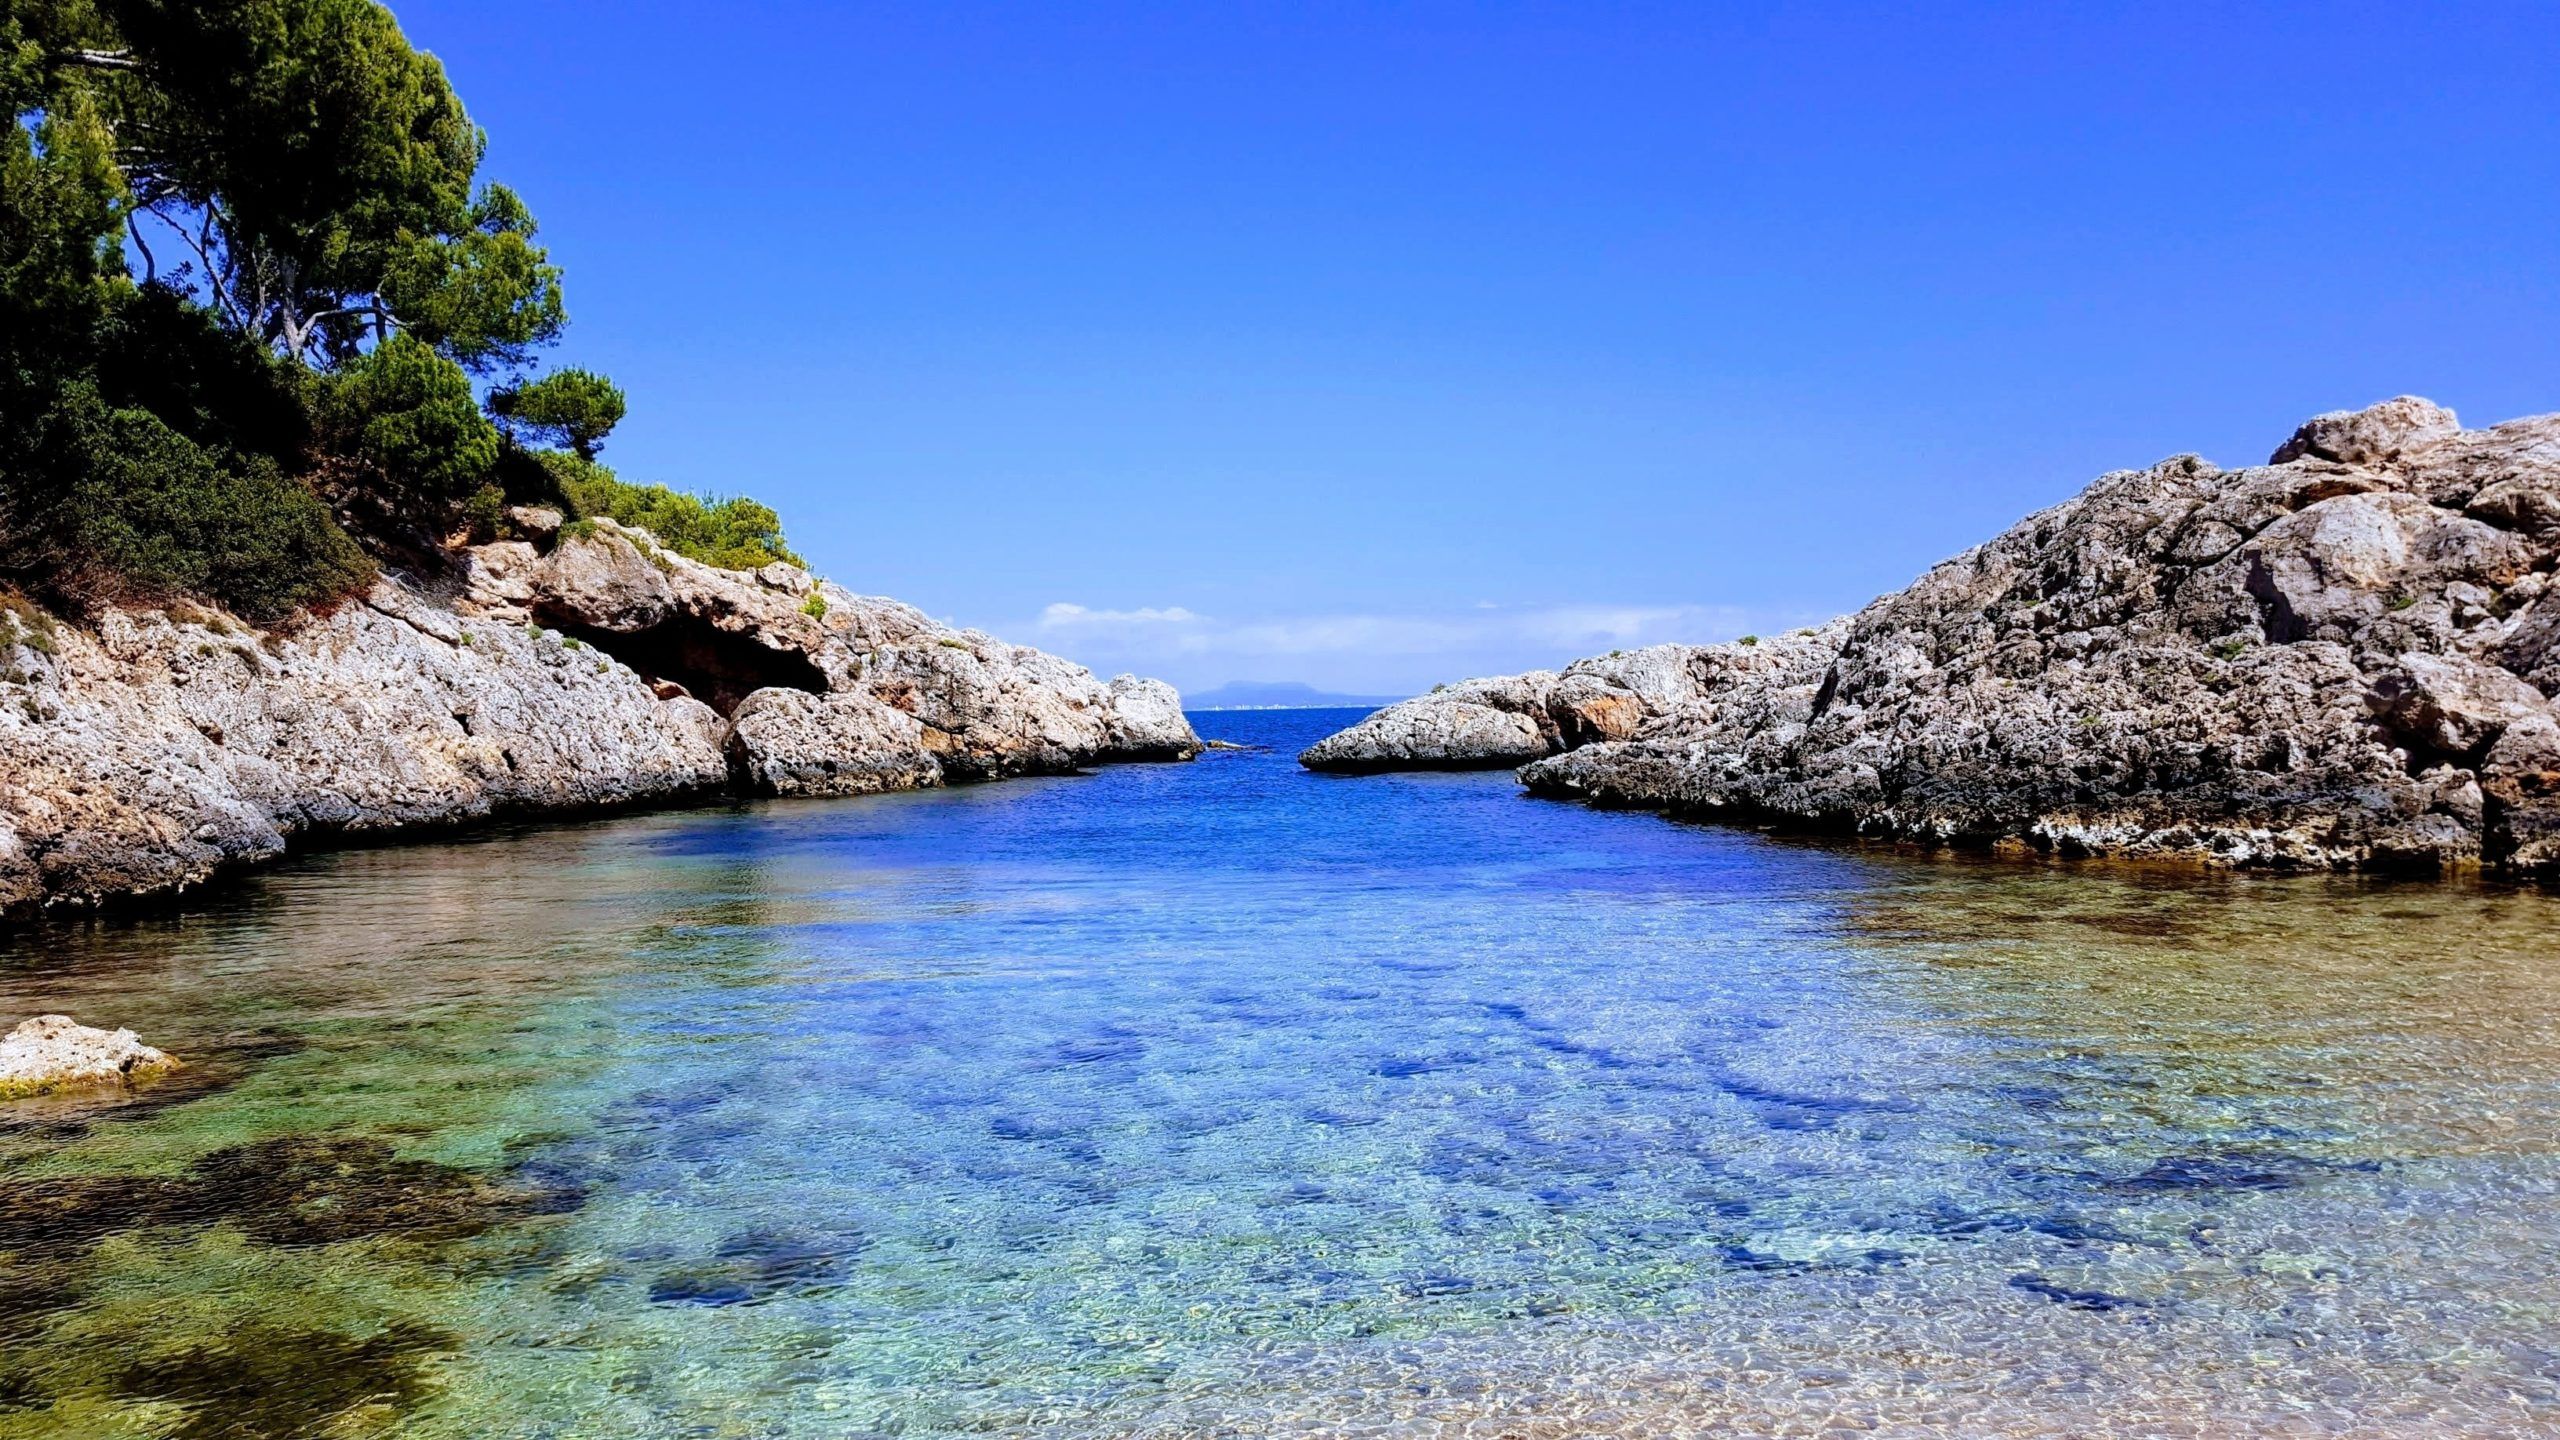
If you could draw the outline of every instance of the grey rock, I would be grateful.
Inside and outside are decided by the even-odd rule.
[[[858,596],[788,565],[753,573],[718,570],[663,550],[647,532],[605,521],[558,529],[548,550],[521,538],[460,550],[433,584],[393,578],[332,613],[266,633],[197,609],[104,611],[82,627],[56,622],[49,653],[25,641],[0,646],[0,911],[103,901],[194,886],[220,870],[277,856],[298,836],[450,826],[504,814],[557,814],[696,799],[738,786],[768,794],[841,794],[1070,769],[1115,760],[1188,760],[1200,747],[1169,687],[1128,677],[1107,684],[1067,660],[942,625],[895,601]]]
[[[565,522],[565,518],[559,510],[545,506],[515,506],[506,508],[505,515],[513,529],[528,540],[547,543],[555,538]]]
[[[913,717],[856,690],[819,695],[787,688],[766,688],[752,693],[733,716],[727,743],[733,767],[744,789],[767,795],[852,795],[927,788],[942,783],[941,763],[923,741],[923,726]]]
[[[2523,718],[2505,728],[2482,762],[2481,781],[2489,849],[2505,859],[2507,868],[2518,873],[2551,876],[2560,875],[2560,721],[2545,715]]]
[[[1390,770],[1512,767],[1552,752],[1559,746],[1546,704],[1558,678],[1553,672],[1539,671],[1522,675],[1472,680],[1386,707],[1351,728],[1319,742],[1300,754],[1301,763],[1314,770],[1350,773]]]
[[[2459,422],[2452,411],[2416,396],[2400,396],[2359,410],[2327,412],[2306,422],[2272,454],[2270,464],[2282,464],[2301,458],[2316,458],[2351,464],[2390,463],[2412,449],[2440,441],[2459,432]]]
[[[1106,726],[1107,753],[1124,760],[1184,760],[1199,754],[1204,745],[1184,714],[1180,694],[1166,682],[1124,673],[1108,682],[1109,716]]]
[[[22,1022],[0,1040],[0,1101],[82,1087],[121,1086],[178,1068],[179,1061],[141,1041],[128,1029],[109,1031],[80,1025],[66,1015],[43,1015]]]
[[[1690,693],[1618,682],[1646,711],[1631,729],[1617,713],[1557,724],[1550,755],[1523,768],[1536,793],[1920,842],[2014,846],[2066,853],[2175,856],[2243,866],[2560,871],[2560,601],[2548,592],[2560,541],[2542,506],[2560,476],[2560,415],[2465,432],[2441,407],[2406,398],[2306,423],[2268,465],[2225,472],[2191,455],[2111,476],[1830,627],[1761,647],[1696,647],[1684,671]],[[1358,726],[1309,753],[1371,755],[1367,769],[1437,761],[1422,726],[1404,718],[1411,753],[1394,754]],[[1558,681],[1578,718],[1607,683],[1570,691]]]
[[[660,568],[666,557],[653,546],[643,550],[644,541],[617,528],[612,532],[565,534],[533,578],[539,613],[555,620],[567,620],[589,629],[626,634],[654,630],[666,622],[675,605],[675,587],[668,573]]]
[[[1752,644],[1660,645],[1576,661],[1561,672],[1538,671],[1458,682],[1376,712],[1356,726],[1328,737],[1302,753],[1300,762],[1319,771],[1368,772],[1429,768],[1489,768],[1514,765],[1595,743],[1626,740],[1676,716],[1710,713],[1731,693],[1828,659],[1837,649],[1837,630],[1797,632]]]
[[[2551,707],[2538,690],[2502,668],[2460,655],[2442,656],[2415,653],[2404,655],[2369,680],[2368,707],[2391,736],[2421,754],[2437,754],[2475,763],[2510,725],[2547,713]]]

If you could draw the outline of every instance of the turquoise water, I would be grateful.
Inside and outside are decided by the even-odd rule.
[[[1507,775],[1317,778],[1289,758],[1341,714],[1201,715],[1202,731],[1270,749],[937,794],[701,811],[302,858],[175,916],[25,932],[0,951],[0,1016],[55,1010],[133,1028],[195,1062],[184,1076],[117,1108],[48,1102],[0,1122],[0,1435],[837,1436],[849,1435],[2560,1434],[2560,902],[2534,892],[2000,864],[1801,844],[1521,799]]]

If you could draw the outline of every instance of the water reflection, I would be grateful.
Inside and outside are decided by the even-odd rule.
[[[1519,800],[1500,776],[1313,778],[1285,761],[1318,716],[1221,717],[1273,752],[931,796],[701,812],[305,860],[174,919],[38,931],[0,954],[0,1014],[66,1008],[208,1059],[190,1091],[0,1127],[0,1434],[827,1435],[897,1433],[1544,1435],[1746,1433],[2515,1435],[2560,1429],[2560,1166],[2560,906],[2544,894],[1932,861],[1811,847]]]

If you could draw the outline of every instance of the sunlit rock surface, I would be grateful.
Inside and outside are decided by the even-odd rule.
[[[1108,683],[1062,658],[946,626],[899,602],[856,595],[788,564],[730,572],[674,555],[641,530],[524,511],[520,538],[464,549],[436,581],[392,577],[326,616],[265,632],[195,607],[106,611],[83,625],[25,610],[0,629],[0,911],[145,894],[193,885],[225,866],[276,856],[297,833],[389,831],[467,823],[500,814],[564,813],[716,796],[737,781],[754,794],[837,794],[1074,769],[1099,762],[1189,759],[1199,748],[1170,687],[1128,676]]]
[[[2443,407],[2407,397],[2306,422],[2267,465],[2226,471],[2190,455],[2106,477],[1831,627],[1753,646],[1667,647],[1682,685],[1590,682],[1610,709],[1564,725],[1560,685],[1532,676],[1457,686],[1389,710],[1307,751],[1311,767],[1380,769],[1453,762],[1464,751],[1435,744],[1463,694],[1520,694],[1505,709],[1540,732],[1544,749],[1522,778],[1540,793],[1929,843],[2015,843],[2067,853],[2184,856],[2254,866],[2560,871],[2560,597],[2548,594],[2560,555],[2560,415],[2465,431]]]
[[[106,1030],[80,1025],[70,1017],[56,1014],[31,1017],[0,1039],[0,1101],[80,1087],[123,1085],[177,1068],[177,1062],[161,1051],[142,1043],[130,1029]]]

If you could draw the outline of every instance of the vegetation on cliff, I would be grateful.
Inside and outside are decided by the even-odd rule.
[[[788,558],[773,511],[745,499],[715,503],[617,479],[595,456],[625,410],[619,389],[582,368],[531,373],[567,323],[560,278],[523,199],[479,174],[484,144],[436,60],[409,45],[389,12],[371,0],[13,0],[0,14],[0,93],[14,121],[0,137],[0,579],[60,602],[199,597],[265,620],[345,594],[370,580],[374,553],[422,554],[515,501],[650,525],[676,550],[724,566]]]

